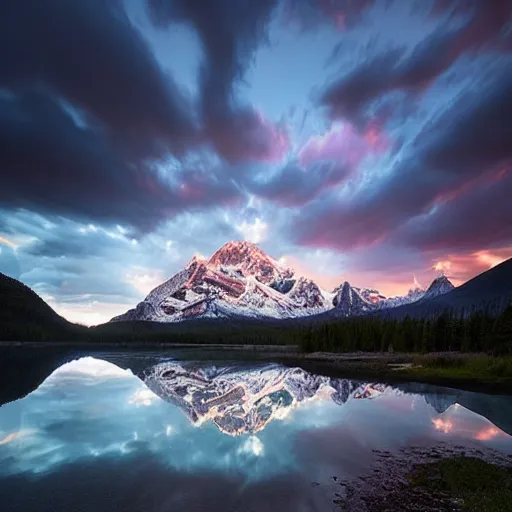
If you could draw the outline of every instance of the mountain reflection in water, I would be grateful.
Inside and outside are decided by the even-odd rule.
[[[139,376],[106,361],[88,357],[63,365],[29,396],[0,407],[0,501],[12,499],[15,484],[19,504],[11,510],[44,510],[24,501],[23,485],[31,486],[39,480],[43,494],[49,478],[53,487],[69,483],[74,471],[91,470],[81,480],[89,478],[115,501],[103,510],[116,510],[116,487],[129,478],[153,479],[151,485],[156,485],[156,466],[166,484],[156,490],[148,510],[171,510],[160,502],[160,492],[178,510],[200,510],[198,498],[169,488],[169,482],[203,482],[204,493],[209,493],[206,481],[216,481],[211,489],[232,488],[233,496],[224,489],[222,499],[208,510],[238,509],[228,500],[258,492],[252,510],[324,510],[332,501],[332,489],[312,490],[311,482],[332,482],[332,476],[355,476],[369,466],[374,458],[373,450],[394,450],[410,445],[445,441],[471,446],[487,446],[508,453],[512,453],[512,438],[487,419],[454,401],[454,395],[426,385],[417,393],[382,384],[330,378],[275,364],[259,365],[224,365],[171,361],[163,362],[145,369]],[[290,503],[285,507],[274,502],[283,493],[289,495]],[[473,393],[472,398],[480,404],[495,398]],[[84,505],[80,510],[101,510],[91,497],[91,509]]]
[[[232,435],[245,434],[254,434],[262,430],[272,419],[284,419],[295,407],[308,401],[329,399],[341,405],[351,398],[365,398],[385,392],[385,386],[378,384],[364,384],[344,379],[332,379],[311,374],[299,368],[289,368],[278,365],[266,365],[258,368],[201,366],[177,362],[167,362],[158,365],[149,370],[145,379],[146,385],[157,395],[181,408],[194,425],[200,425],[209,419],[224,433]]]

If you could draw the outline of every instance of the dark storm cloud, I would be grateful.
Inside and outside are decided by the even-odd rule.
[[[201,110],[206,140],[211,142],[216,150],[232,164],[246,159],[261,160],[272,160],[279,157],[283,144],[287,145],[284,129],[270,124],[252,107],[237,104],[234,98],[234,88],[243,78],[246,71],[259,44],[265,39],[267,26],[277,0],[221,0],[214,2],[207,0],[148,0],[151,15],[155,25],[166,28],[173,22],[185,22],[190,24],[197,33],[202,45],[204,57],[201,73]]]
[[[510,169],[505,175],[492,176],[482,183],[478,182],[471,190],[452,200],[440,205],[430,214],[414,219],[402,229],[398,231],[393,238],[401,244],[406,244],[421,250],[432,251],[457,251],[478,250],[484,247],[504,247],[512,244],[512,173]]]
[[[155,171],[139,164],[127,162],[111,149],[106,140],[94,130],[77,126],[71,116],[56,100],[41,92],[33,92],[13,97],[0,97],[0,201],[3,206],[56,214],[72,217],[114,222],[126,222],[143,229],[148,229],[167,216],[186,209],[226,201],[238,194],[230,182],[222,182],[213,174],[181,171],[173,175],[175,184],[173,188],[164,184]]]
[[[337,82],[329,86],[321,98],[321,103],[329,108],[333,117],[346,117],[361,122],[365,107],[382,95],[395,90],[414,92],[422,91],[453,65],[461,55],[471,52],[474,54],[484,48],[491,48],[503,51],[510,51],[511,43],[504,33],[505,27],[510,22],[512,11],[512,2],[508,0],[498,0],[491,2],[439,2],[434,5],[434,12],[439,14],[449,10],[469,17],[465,22],[442,24],[429,36],[409,52],[402,48],[393,49],[363,62]]]
[[[163,74],[139,33],[132,27],[123,10],[121,1],[90,0],[69,2],[57,0],[34,1],[30,0],[5,0],[0,9],[0,86],[12,89],[21,89],[37,84],[42,84],[84,111],[89,122],[99,121],[119,146],[134,155],[160,154],[161,148],[181,150],[194,130],[186,108],[187,103],[170,77]]]
[[[463,196],[464,190],[471,182],[490,172],[497,172],[512,162],[512,126],[509,121],[512,115],[512,69],[510,64],[496,66],[494,79],[482,80],[480,89],[474,86],[472,92],[463,96],[452,106],[447,108],[441,116],[426,125],[397,161],[390,173],[368,185],[358,194],[343,202],[334,197],[328,202],[315,202],[300,212],[295,222],[298,242],[307,245],[317,245],[335,248],[346,248],[379,242],[386,238],[391,231],[412,217],[428,213],[434,205],[456,200]]]
[[[240,194],[234,184],[213,172],[168,166],[169,152],[181,157],[183,150],[197,145],[201,140],[193,122],[194,112],[171,78],[163,73],[141,35],[131,25],[120,1],[93,0],[76,2],[7,0],[0,9],[0,205],[9,208],[23,208],[47,215],[54,214],[93,221],[126,223],[143,230],[151,229],[164,218],[192,208],[202,208],[232,200]]]
[[[325,190],[339,185],[347,178],[351,171],[349,167],[330,162],[320,162],[307,168],[303,168],[296,162],[292,162],[283,167],[275,174],[263,182],[253,182],[249,187],[252,193],[288,207],[301,206],[312,200]]]
[[[116,231],[109,232],[99,228],[82,228],[81,232],[75,223],[60,224],[58,229],[48,230],[44,237],[26,245],[23,249],[24,253],[31,256],[53,258],[57,258],[63,255],[67,257],[72,257],[91,256],[103,254],[114,248],[127,248],[127,244],[130,244],[130,239],[126,238]]]
[[[77,304],[82,303],[91,303],[94,299],[106,303],[114,303],[122,299],[122,302],[129,301],[135,302],[140,296],[133,287],[124,280],[124,276],[115,265],[102,264],[101,269],[92,268],[77,262],[68,262],[57,259],[51,259],[41,263],[41,259],[35,258],[31,261],[40,266],[28,269],[21,274],[22,281],[36,290],[38,294],[58,298],[59,302],[64,303],[68,302]],[[110,278],[106,279],[107,274]]]

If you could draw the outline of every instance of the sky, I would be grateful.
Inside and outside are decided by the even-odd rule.
[[[512,0],[97,0],[59,1],[6,0],[0,11],[0,271],[29,285],[65,318],[89,325],[101,323],[130,308],[199,253],[208,256],[230,239],[256,242],[267,252],[330,290],[346,279],[355,286],[375,287],[388,296],[406,293],[417,281],[425,287],[442,271],[457,285],[512,256]]]

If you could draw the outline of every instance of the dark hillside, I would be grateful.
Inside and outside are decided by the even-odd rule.
[[[512,258],[479,275],[462,285],[443,295],[424,301],[420,301],[410,304],[378,312],[377,315],[398,319],[408,316],[412,318],[428,318],[437,317],[447,311],[468,316],[477,311],[486,312],[492,315],[498,314],[505,310],[512,301]]]
[[[71,340],[76,336],[87,332],[86,328],[72,324],[60,316],[42,299],[30,288],[17,280],[0,273],[0,341],[19,341],[46,340],[50,341],[67,339]]]

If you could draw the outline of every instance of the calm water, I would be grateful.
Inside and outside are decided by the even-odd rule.
[[[412,384],[399,387],[349,380],[328,378],[273,364],[229,364],[201,362],[181,362],[167,358],[142,358],[134,365],[134,356],[118,357],[87,357],[62,365],[27,397],[0,407],[0,502],[2,511],[152,511],[314,511],[333,510],[332,496],[337,489],[332,477],[354,477],[365,472],[375,459],[374,449],[395,451],[409,445],[428,445],[442,441],[491,448],[512,454],[512,402],[510,398]],[[137,366],[136,375],[128,369]]]

